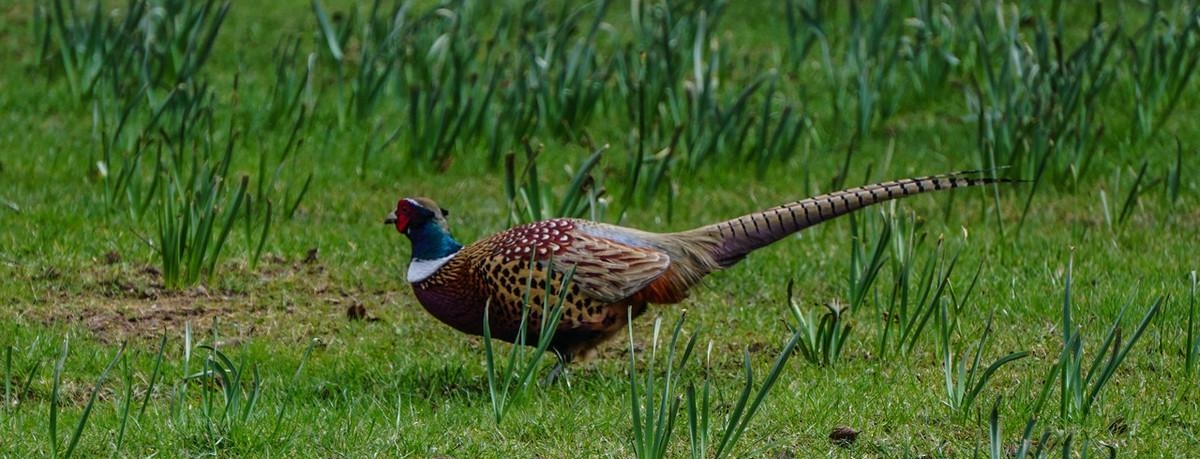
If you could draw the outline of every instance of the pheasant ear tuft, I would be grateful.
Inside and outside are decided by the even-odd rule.
[[[448,209],[442,208],[440,209],[443,217],[447,217],[450,213]]]

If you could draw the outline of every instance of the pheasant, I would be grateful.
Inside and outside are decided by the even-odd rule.
[[[579,219],[557,218],[517,226],[464,247],[451,236],[446,218],[448,212],[426,197],[402,198],[384,221],[409,238],[413,247],[407,278],[419,303],[436,318],[462,332],[482,336],[486,309],[491,336],[510,342],[516,342],[524,308],[529,325],[523,344],[536,345],[543,304],[562,305],[562,313],[550,346],[560,359],[560,367],[589,353],[646,310],[648,304],[678,304],[707,274],[734,266],[753,251],[803,229],[876,203],[927,192],[1011,181],[1007,179],[973,177],[975,171],[897,180],[838,191],[678,233],[656,233]]]

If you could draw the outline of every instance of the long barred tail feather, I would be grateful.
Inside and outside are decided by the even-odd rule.
[[[830,193],[794,202],[685,232],[713,237],[721,241],[713,248],[712,259],[723,268],[734,265],[752,251],[772,243],[803,229],[877,203],[923,193],[999,183],[1012,183],[1020,180],[975,176],[988,171],[962,171],[948,174],[883,182]]]

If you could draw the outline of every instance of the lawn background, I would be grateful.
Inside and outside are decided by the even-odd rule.
[[[655,308],[632,327],[638,371],[647,371],[656,313],[668,331],[686,309],[685,334],[698,336],[699,355],[682,373],[685,382],[713,381],[717,426],[742,389],[742,353],[748,349],[759,382],[789,336],[788,282],[801,309],[820,312],[829,301],[848,302],[853,240],[871,249],[885,224],[916,220],[915,265],[959,256],[949,277],[954,293],[933,304],[954,318],[934,318],[908,349],[880,343],[889,312],[902,243],[890,244],[877,281],[847,318],[854,326],[837,363],[823,367],[793,356],[735,450],[738,457],[965,457],[989,454],[989,410],[996,405],[1003,449],[1015,450],[1030,418],[1034,437],[1077,453],[1112,447],[1122,456],[1185,456],[1199,452],[1200,376],[1192,363],[1198,231],[1196,156],[1200,99],[1189,64],[1199,52],[1196,9],[1190,2],[1103,3],[1102,21],[1092,36],[1095,4],[861,2],[862,8],[767,2],[701,3],[704,14],[675,4],[669,61],[622,1],[608,6],[596,39],[585,35],[600,5],[533,2],[487,8],[479,4],[414,2],[408,17],[432,17],[410,37],[382,91],[353,104],[367,42],[361,25],[349,28],[340,68],[310,3],[233,4],[195,78],[177,83],[168,71],[138,100],[137,76],[86,94],[68,84],[49,1],[0,3],[0,282],[0,351],[4,352],[0,452],[5,457],[61,456],[94,393],[74,454],[84,456],[246,456],[577,457],[633,455],[628,342],[619,338],[570,372],[569,384],[527,388],[500,422],[492,414],[482,340],[458,334],[423,312],[404,283],[409,243],[380,221],[401,196],[427,195],[450,209],[455,236],[467,243],[529,218],[529,207],[506,196],[506,185],[538,197],[528,184],[539,181],[549,215],[588,156],[608,144],[591,176],[606,205],[581,214],[650,231],[682,230],[820,193],[875,181],[982,168],[1030,182],[917,197],[825,224],[761,250],[734,269],[713,275],[682,305]],[[275,204],[263,255],[254,256],[263,213],[239,217],[213,272],[197,285],[168,288],[156,247],[162,192],[146,191],[150,211],[136,213],[137,190],[112,197],[112,179],[136,144],[136,130],[115,142],[115,162],[99,167],[102,144],[125,101],[135,100],[135,126],[177,86],[192,91],[206,83],[213,93],[213,132],[207,136],[223,149],[231,123],[237,133],[227,183],[247,174],[254,190],[267,163],[279,179],[251,200]],[[1072,315],[1082,337],[1085,375],[1118,314],[1123,345],[1159,296],[1161,307],[1086,414],[1069,407],[1051,370],[1062,358],[1064,293],[1069,278]],[[964,351],[979,340],[992,310],[996,312],[982,364],[1018,350],[1031,354],[997,370],[969,410],[947,407],[942,344]],[[486,110],[438,98],[428,114],[409,109],[449,88],[479,98],[497,74],[498,94]],[[574,52],[595,51],[590,78],[557,83],[536,70],[557,71]],[[654,89],[659,58],[680,67],[660,82],[664,98],[639,110],[624,77]],[[213,354],[199,344],[218,349],[245,375],[239,386],[200,372]],[[518,174],[528,162],[522,138],[537,152],[538,175],[521,184],[506,180],[503,154],[513,152]],[[422,136],[456,119],[453,110],[480,115],[479,129],[433,140]],[[695,49],[705,71],[715,62],[710,109],[696,111]],[[449,68],[439,36],[464,49],[462,81],[418,70]],[[367,15],[371,5],[328,1],[320,5],[344,24]],[[789,26],[788,14],[807,8],[827,39],[799,53],[815,26]],[[844,424],[862,432],[848,449],[830,444],[829,431]],[[230,393],[260,396],[239,414],[225,411]],[[682,413],[668,455],[690,451]],[[1090,36],[1113,47],[1088,49],[1081,64],[1064,65]],[[495,30],[508,30],[497,55],[485,58],[481,49]],[[525,17],[529,35],[500,26],[503,13]],[[559,103],[590,90],[600,98],[573,111]],[[278,88],[297,89],[299,106],[283,109]],[[147,166],[134,174],[144,187],[162,173]],[[694,40],[699,17],[716,20],[702,40]],[[573,11],[581,18],[572,34],[556,36]],[[113,4],[99,17],[120,19],[129,6]],[[125,350],[100,385],[96,382],[123,344]],[[658,188],[648,185],[657,167],[667,168]],[[650,18],[661,4],[633,2]],[[742,113],[736,110],[739,95],[754,87]],[[947,52],[959,63],[942,68],[936,59]],[[779,134],[783,146],[771,148],[759,140]],[[640,147],[645,171],[631,180]],[[918,20],[926,4],[940,23]],[[920,41],[936,24],[943,27],[936,40]],[[521,88],[520,81],[541,83],[547,92]],[[721,115],[735,120],[730,132],[721,131]],[[978,268],[972,295],[959,301]],[[683,141],[666,151],[677,127]],[[296,56],[279,51],[294,39]],[[521,118],[545,109],[522,129]],[[470,26],[452,30],[448,16]],[[299,195],[294,214],[283,211]]]

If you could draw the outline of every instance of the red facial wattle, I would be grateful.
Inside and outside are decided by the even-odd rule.
[[[404,200],[399,200],[396,210],[389,214],[384,221],[385,224],[393,224],[398,232],[403,233],[406,231],[411,221],[411,204]]]

